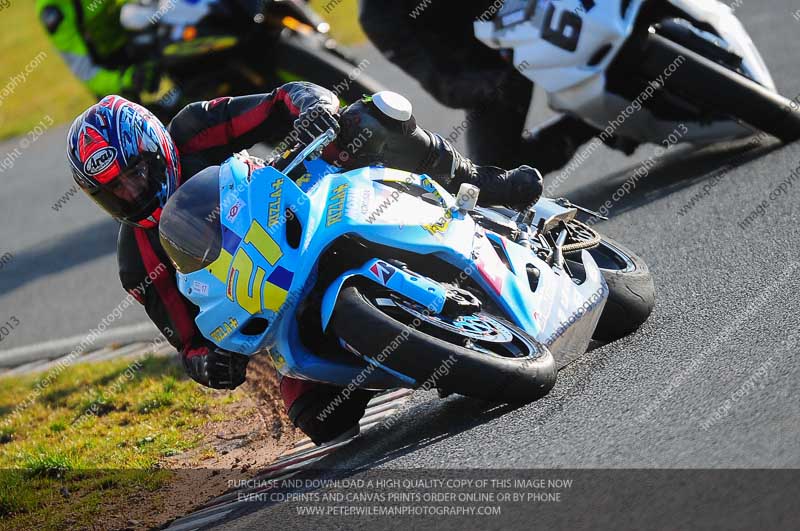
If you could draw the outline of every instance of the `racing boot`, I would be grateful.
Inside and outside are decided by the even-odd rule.
[[[452,145],[437,134],[432,134],[436,148],[436,157],[427,172],[452,193],[457,193],[461,184],[466,183],[480,187],[479,203],[486,205],[502,205],[517,209],[524,209],[537,202],[541,196],[543,190],[542,177],[538,170],[526,165],[510,170],[506,170],[492,166],[479,166],[460,154]]]
[[[368,403],[376,393],[359,389],[349,392],[342,388],[320,383],[283,376],[280,383],[280,391],[289,417],[293,424],[301,430],[318,446],[341,441],[359,434],[359,421],[363,417]]]

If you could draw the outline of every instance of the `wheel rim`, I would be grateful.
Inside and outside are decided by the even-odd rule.
[[[376,296],[367,295],[367,299],[379,310],[415,330],[473,351],[492,356],[517,359],[534,359],[540,357],[543,352],[531,339],[500,320],[483,312],[469,315],[455,316],[433,315],[425,308],[394,293],[384,293]]]
[[[628,273],[632,272],[636,270],[636,265],[628,255],[605,240],[603,240],[600,245],[589,251],[592,257],[600,269]]]
[[[590,227],[575,220],[573,220],[567,223],[570,239],[579,244],[583,242],[589,242],[593,240],[599,240],[599,243],[594,244],[592,247],[586,248],[599,268],[603,270],[628,273],[635,271],[636,266],[632,259],[621,249],[604,239]]]
[[[513,340],[513,333],[506,327],[494,319],[483,313],[470,315],[453,317],[438,315],[432,315],[427,312],[420,311],[413,303],[408,303],[397,297],[393,297],[395,304],[415,317],[430,324],[472,340],[492,342],[507,342]]]

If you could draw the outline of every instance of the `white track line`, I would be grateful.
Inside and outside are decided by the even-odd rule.
[[[48,341],[0,351],[0,367],[13,367],[41,360],[51,359],[61,356],[70,352],[80,345],[88,336],[88,331],[83,334],[61,339]],[[90,346],[92,352],[114,343],[141,341],[151,341],[159,335],[158,329],[150,322],[134,325],[115,327],[98,336]]]

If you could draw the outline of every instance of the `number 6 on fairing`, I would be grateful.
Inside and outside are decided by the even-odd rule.
[[[551,3],[546,11],[542,27],[541,34],[543,39],[558,47],[568,51],[573,52],[577,49],[583,22],[580,16],[573,12],[568,10],[557,9],[555,5]],[[557,27],[553,28],[553,20],[558,10],[560,14]]]

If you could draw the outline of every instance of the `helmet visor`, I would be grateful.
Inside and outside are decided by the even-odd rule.
[[[131,222],[135,222],[148,217],[161,205],[161,193],[164,185],[165,165],[158,156],[153,153],[145,153],[132,160],[120,174],[102,183],[91,195],[98,204],[116,218]]]

